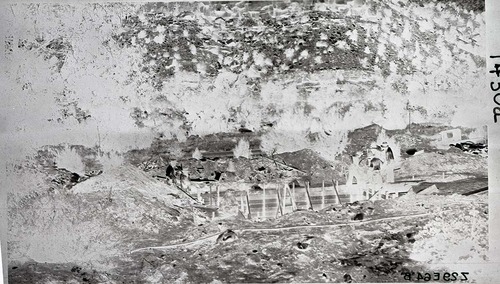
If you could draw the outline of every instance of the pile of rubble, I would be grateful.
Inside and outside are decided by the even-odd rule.
[[[477,155],[479,155],[485,157],[488,155],[488,145],[483,143],[475,143],[471,141],[467,141],[463,142],[459,142],[455,144],[451,144],[448,146],[456,148],[466,153]]]

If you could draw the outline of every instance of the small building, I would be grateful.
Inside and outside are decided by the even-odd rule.
[[[454,143],[454,142],[462,140],[462,133],[461,129],[455,128],[457,129],[452,129],[443,131],[439,133],[440,138],[440,142],[443,144],[447,144]]]

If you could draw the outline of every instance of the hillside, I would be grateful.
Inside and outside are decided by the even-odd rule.
[[[76,184],[69,188],[63,184],[55,184],[48,179],[44,183],[39,177],[52,175],[44,172],[43,168],[35,170],[30,167],[20,167],[17,171],[24,179],[35,178],[38,183],[36,187],[29,188],[29,182],[18,182],[9,188],[20,191],[9,193],[9,260],[12,265],[29,261],[55,263],[70,263],[87,264],[99,270],[113,269],[117,260],[121,258],[138,243],[152,241],[163,235],[161,239],[176,238],[174,231],[189,227],[198,213],[184,208],[190,204],[189,199],[178,190],[162,184],[135,167],[125,165],[109,169],[105,169],[103,173]],[[15,178],[17,174],[12,174],[10,178]],[[164,230],[168,228],[168,233]]]
[[[66,5],[53,10],[51,4],[32,5],[16,4],[1,17],[7,38],[7,50],[4,62],[8,68],[3,88],[12,98],[1,108],[5,127],[2,131],[15,133],[14,139],[26,140],[27,146],[17,145],[13,152],[29,153],[30,148],[58,144],[62,138],[69,144],[100,145],[106,151],[148,147],[155,138],[177,139],[182,142],[188,137],[236,131],[242,127],[263,133],[262,147],[265,152],[287,152],[310,148],[327,157],[343,151],[346,144],[346,130],[363,127],[376,123],[387,129],[403,129],[409,123],[431,122],[455,126],[478,127],[488,121],[479,94],[486,90],[481,78],[484,65],[484,13],[459,2],[385,1],[348,1],[344,4],[322,3],[310,4],[270,2],[255,4],[199,3]],[[41,36],[27,25],[43,32]]]

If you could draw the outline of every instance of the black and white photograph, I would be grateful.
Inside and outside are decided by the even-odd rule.
[[[488,54],[485,0],[283,0],[275,1],[57,2],[2,3],[0,11],[0,98],[1,189],[6,203],[1,247],[5,278],[10,283],[325,283],[435,282],[492,283],[498,281],[498,269],[491,263],[489,178],[489,134],[495,113],[491,102],[495,89],[486,79],[500,76],[500,58]]]

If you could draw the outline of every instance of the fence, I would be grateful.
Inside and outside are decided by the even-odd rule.
[[[307,183],[305,187],[296,188],[293,183],[291,188],[286,184],[276,188],[269,188],[263,187],[262,191],[254,192],[251,193],[248,191],[240,196],[240,210],[246,217],[254,219],[265,219],[272,218],[299,210],[321,210],[331,205],[351,202],[371,198],[362,187],[357,185],[345,186],[334,185],[329,187],[324,186],[324,181],[322,186],[317,188],[311,188]]]
[[[262,191],[252,193],[248,192],[241,196],[240,210],[246,217],[261,219],[272,218],[299,210],[320,210],[330,205],[349,201],[349,195],[337,195],[335,187],[310,188],[309,186],[298,188],[292,185],[291,189],[288,185],[284,185],[277,188],[269,188],[263,187]]]

